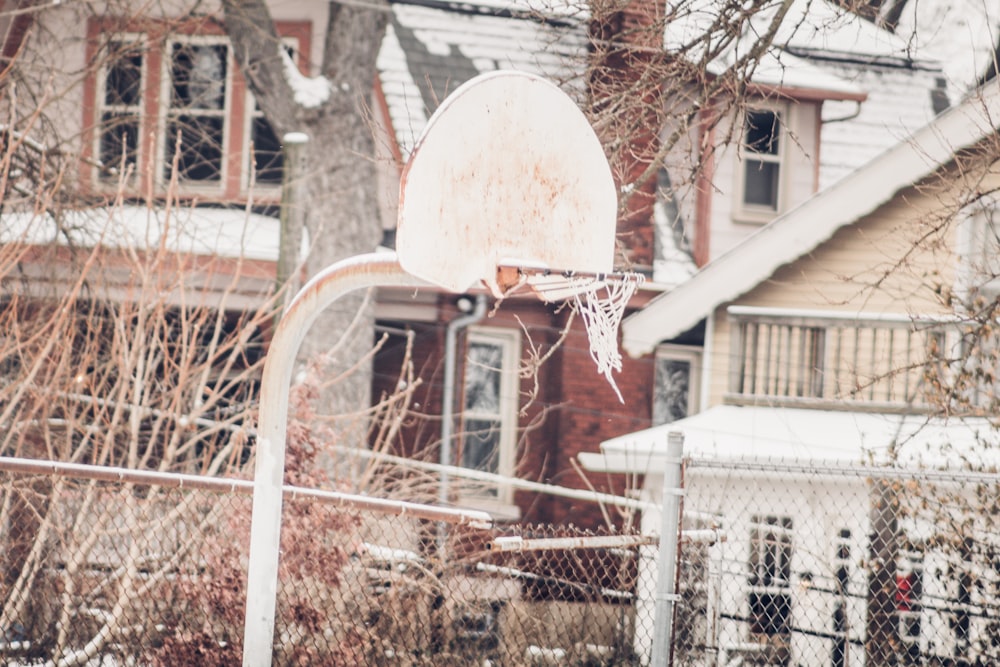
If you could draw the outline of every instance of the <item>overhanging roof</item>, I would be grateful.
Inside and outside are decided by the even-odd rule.
[[[675,337],[693,326],[719,306],[749,291],[773,274],[778,268],[808,253],[827,240],[840,228],[855,222],[892,198],[896,192],[917,182],[949,162],[958,151],[974,144],[993,133],[1000,123],[1000,81],[995,80],[969,96],[905,140],[884,152],[870,162],[763,227],[736,246],[705,266],[687,282],[653,300],[642,310],[625,319],[622,326],[624,349],[634,357],[651,352],[659,342]]]
[[[720,405],[675,422],[610,439],[601,443],[601,453],[579,454],[580,463],[590,471],[641,474],[663,472],[668,432],[677,431],[684,435],[684,456],[745,463],[802,463],[816,465],[886,464],[889,445],[895,445],[898,455],[891,463],[940,468],[976,462],[968,459],[995,448],[1000,441],[1000,433],[984,418],[945,419],[922,416],[788,408]]]

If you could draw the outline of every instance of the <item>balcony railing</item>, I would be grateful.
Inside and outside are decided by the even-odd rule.
[[[943,378],[942,368],[949,366],[942,353],[962,342],[962,323],[956,318],[895,315],[862,315],[733,306],[728,309],[731,326],[731,370],[726,402],[737,404],[762,404],[888,412],[925,412],[934,404],[940,404]]]

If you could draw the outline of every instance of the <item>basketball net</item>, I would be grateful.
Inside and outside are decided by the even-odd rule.
[[[624,400],[612,374],[622,370],[622,357],[618,343],[618,333],[628,302],[644,279],[643,275],[632,273],[600,274],[588,274],[569,271],[555,272],[544,270],[518,269],[516,279],[505,283],[500,281],[501,289],[508,294],[518,285],[528,284],[545,303],[568,302],[576,313],[582,317],[589,341],[590,353],[599,373],[603,374],[622,404]],[[511,271],[508,266],[501,270]]]

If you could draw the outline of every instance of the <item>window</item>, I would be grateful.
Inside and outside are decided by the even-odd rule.
[[[700,372],[701,352],[697,349],[674,345],[666,345],[658,348],[655,361],[652,415],[654,425],[666,424],[696,413]]]
[[[145,77],[145,46],[139,36],[125,37],[108,41],[104,66],[101,71],[98,99],[98,111],[101,129],[99,137],[98,158],[102,164],[110,168],[100,171],[101,180],[118,181],[120,170],[134,170],[137,164]]]
[[[219,182],[223,178],[226,133],[228,117],[227,106],[229,91],[229,46],[224,40],[211,38],[194,41],[193,37],[170,42],[167,71],[169,79],[169,101],[166,113],[166,131],[164,139],[163,179],[169,181],[176,157],[178,180],[190,182]]]
[[[463,436],[461,452],[461,465],[468,468],[504,475],[512,475],[516,432],[518,380],[517,372],[520,346],[519,337],[516,331],[473,329],[468,334],[463,387]],[[476,494],[508,502],[509,491],[493,485],[486,485]]]
[[[767,221],[781,209],[782,186],[781,188],[784,135],[783,113],[776,109],[748,109],[744,119],[742,153],[739,211],[740,217],[753,221]]]
[[[771,642],[771,638],[784,639],[790,634],[791,607],[791,592],[792,522],[789,517],[763,516],[753,516],[750,536],[750,551],[748,561],[748,583],[749,627],[752,640]]]
[[[960,292],[969,295],[970,306],[977,297],[991,302],[1000,296],[1000,211],[995,200],[991,197],[986,197],[969,206],[965,212],[964,233],[966,239],[965,258],[965,285],[960,285]]]
[[[124,25],[111,19],[92,19],[87,57],[101,64],[88,80],[85,96],[84,113],[92,134],[84,146],[89,181],[100,188],[116,188],[123,157],[125,166],[138,173],[127,181],[131,188],[153,187],[152,195],[162,194],[175,176],[180,194],[210,195],[223,200],[242,201],[252,183],[262,196],[278,198],[283,166],[281,142],[254,99],[240,73],[228,40],[217,25],[203,20],[167,26],[159,21],[132,21]],[[278,26],[285,47],[296,63],[309,48],[309,22],[280,22]]]

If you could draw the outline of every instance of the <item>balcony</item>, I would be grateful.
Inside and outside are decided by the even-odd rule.
[[[965,407],[983,406],[985,398],[996,393],[980,391],[984,381],[995,387],[991,377],[969,371],[967,344],[971,324],[954,317],[914,317],[903,315],[863,315],[734,306],[727,309],[731,326],[731,368],[725,403],[741,405],[761,404],[877,412],[920,413],[940,408],[944,402],[954,405],[959,394]]]

